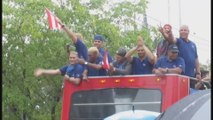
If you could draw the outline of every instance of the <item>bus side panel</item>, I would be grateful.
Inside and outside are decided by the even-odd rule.
[[[189,94],[188,89],[189,91],[189,79],[184,77],[176,76],[166,76],[168,77],[164,78],[166,81],[166,85],[163,87],[162,91],[163,89],[163,97],[162,112],[166,110],[169,107],[181,99]]]

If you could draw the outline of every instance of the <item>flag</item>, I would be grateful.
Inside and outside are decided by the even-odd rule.
[[[102,67],[107,70],[111,68],[110,67],[108,59],[108,53],[105,49],[104,54],[103,64]]]
[[[46,7],[46,12],[48,20],[49,28],[51,30],[61,30],[62,26],[58,23],[58,17],[51,13],[53,12],[49,11]]]

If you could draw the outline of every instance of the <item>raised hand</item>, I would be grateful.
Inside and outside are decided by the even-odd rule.
[[[159,26],[158,29],[162,34],[164,31],[163,27],[161,26]]]
[[[138,38],[138,41],[137,46],[140,47],[142,47],[144,44],[143,38],[140,36],[138,36],[137,40]]]
[[[43,73],[43,69],[39,68],[35,70],[34,75],[37,77],[41,76]]]
[[[56,17],[56,20],[60,25],[64,25],[60,19]]]
[[[78,63],[80,64],[84,64],[86,61],[83,59],[78,59]]]

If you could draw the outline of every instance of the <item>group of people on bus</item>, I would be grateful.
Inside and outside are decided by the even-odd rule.
[[[159,30],[162,34],[164,38],[157,46],[157,57],[153,54],[145,44],[143,38],[139,35],[137,45],[128,51],[122,47],[117,50],[115,56],[114,61],[112,57],[109,53],[107,54],[110,65],[110,69],[108,70],[104,69],[102,65],[103,64],[104,50],[102,46],[104,41],[104,37],[102,35],[96,34],[94,38],[93,46],[88,49],[84,43],[82,35],[79,33],[75,33],[67,27],[59,20],[58,22],[61,24],[63,29],[71,39],[77,51],[69,51],[69,58],[70,64],[63,67],[59,69],[52,70],[48,69],[42,69],[40,68],[35,71],[35,76],[48,75],[52,75],[61,74],[68,80],[74,84],[78,85],[82,79],[87,79],[88,76],[95,76],[118,75],[139,75],[150,74],[163,75],[168,73],[172,73],[185,75],[190,77],[194,77],[201,81],[201,74],[196,45],[188,38],[189,34],[189,30],[188,26],[184,25],[180,27],[179,32],[180,36],[179,38],[175,38],[172,33],[172,29],[171,25],[167,24],[159,28]],[[137,57],[132,55],[137,52]]]

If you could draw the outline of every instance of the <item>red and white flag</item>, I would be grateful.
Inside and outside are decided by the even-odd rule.
[[[110,67],[108,59],[108,53],[105,49],[104,54],[103,65],[102,66],[104,69],[109,70],[110,68]]]
[[[52,30],[61,30],[62,26],[58,23],[58,17],[51,13],[53,12],[49,11],[46,7],[46,12],[48,19],[49,29]]]

